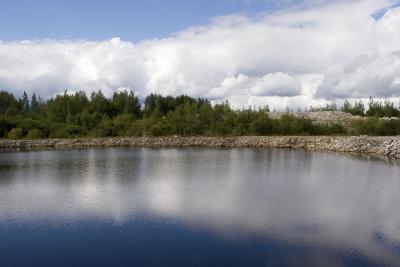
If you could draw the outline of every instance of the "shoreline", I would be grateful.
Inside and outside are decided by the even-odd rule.
[[[352,136],[244,136],[240,137],[125,137],[103,138],[52,139],[28,140],[0,140],[0,149],[23,149],[54,148],[62,149],[75,148],[106,147],[201,147],[220,148],[224,147],[228,148],[241,147],[268,148],[279,148],[304,149],[314,151],[327,151],[385,157],[393,159],[400,159],[400,136],[384,137]]]

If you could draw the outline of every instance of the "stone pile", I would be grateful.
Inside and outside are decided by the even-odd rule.
[[[348,113],[343,112],[339,111],[325,111],[323,112],[288,112],[290,113],[284,112],[271,112],[269,113],[269,117],[273,119],[277,119],[281,118],[283,114],[289,114],[299,118],[301,117],[311,119],[313,122],[322,124],[341,123],[348,123],[355,119],[359,119],[363,118],[359,116],[354,116]]]
[[[344,125],[349,126],[353,120],[366,119],[368,117],[355,116],[351,115],[351,114],[339,111],[325,111],[321,112],[272,112],[268,113],[270,118],[275,119],[279,119],[285,114],[289,114],[299,118],[301,117],[311,119],[314,123],[321,124],[328,124],[339,123]],[[384,117],[379,120],[399,120],[400,118],[396,117]]]

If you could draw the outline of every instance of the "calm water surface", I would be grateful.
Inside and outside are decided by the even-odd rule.
[[[123,149],[60,150],[32,152],[14,152],[0,153],[0,266],[383,266],[400,266],[400,164],[361,159],[329,153],[284,150],[252,149]]]

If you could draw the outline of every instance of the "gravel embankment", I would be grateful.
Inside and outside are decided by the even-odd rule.
[[[143,146],[158,147],[188,147],[192,146],[205,147],[261,147],[302,149],[324,151],[344,152],[389,157],[395,159],[400,159],[400,136],[394,137],[372,137],[362,136],[358,137],[336,136],[326,136],[322,137],[318,136],[288,136],[256,137],[248,137],[190,137],[186,138],[182,137],[168,137],[154,138],[150,137],[128,138],[105,138],[83,139],[57,139],[35,140],[0,140],[0,149],[9,149],[56,148],[74,148],[97,147],[116,147],[120,146],[135,147]]]

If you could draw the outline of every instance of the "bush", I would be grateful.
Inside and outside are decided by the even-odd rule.
[[[38,139],[42,138],[43,136],[39,130],[37,129],[33,129],[29,131],[26,137],[26,138],[31,140]]]
[[[115,136],[117,135],[115,127],[111,119],[106,115],[104,115],[101,121],[92,132],[92,135],[96,137],[110,137]]]
[[[155,124],[151,126],[149,130],[151,135],[156,137],[164,135],[163,134],[162,130],[159,124]]]
[[[353,120],[352,126],[351,133],[357,135],[379,135],[383,136],[398,135],[400,134],[400,120],[381,120],[377,118],[370,118],[363,120]]]
[[[113,118],[112,123],[115,129],[116,133],[116,135],[121,136],[126,136],[131,124],[135,119],[133,115],[129,114],[121,114]]]
[[[0,138],[7,137],[7,133],[12,129],[17,127],[17,125],[16,121],[11,118],[10,118],[6,116],[0,116]]]
[[[66,126],[56,129],[51,135],[50,137],[61,138],[74,138],[81,137],[85,135],[85,132],[83,128],[77,125],[66,125]]]
[[[177,127],[176,126],[174,131],[172,130],[171,125],[175,125],[167,118],[163,117],[162,118],[156,119],[152,118],[150,119],[146,119],[141,122],[141,124],[136,124],[136,128],[137,127],[143,127],[143,134],[149,136],[167,136],[176,134],[178,135],[182,135],[178,133],[177,133],[176,129]],[[136,130],[140,130],[140,128],[139,129]]]
[[[21,139],[23,136],[23,132],[21,128],[14,128],[9,131],[11,132],[8,132],[7,137],[8,139],[12,139],[16,140],[17,139]]]
[[[128,129],[126,130],[125,135],[126,136],[143,136],[145,129],[145,125],[143,120],[138,120],[131,123],[130,124]]]
[[[30,130],[36,129],[41,133],[41,137],[44,137],[49,135],[50,134],[50,130],[48,125],[47,123],[43,121],[30,118],[24,118],[18,121],[18,128],[21,128],[25,136],[26,135],[28,134]]]
[[[253,134],[260,135],[266,135],[271,133],[272,131],[272,124],[266,113],[264,116],[261,116],[259,117],[250,124],[250,129]]]

